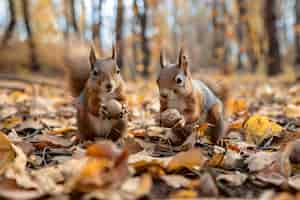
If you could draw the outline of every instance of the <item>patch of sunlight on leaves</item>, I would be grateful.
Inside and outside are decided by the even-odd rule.
[[[258,115],[254,115],[248,119],[244,125],[246,137],[247,142],[252,143],[259,144],[265,139],[270,137],[279,135],[282,132],[283,128],[279,125],[276,123],[271,121],[268,117]]]

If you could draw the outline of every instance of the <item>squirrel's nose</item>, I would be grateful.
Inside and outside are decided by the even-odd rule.
[[[106,84],[106,89],[109,91],[113,90],[112,89],[112,85],[113,84],[110,83]]]

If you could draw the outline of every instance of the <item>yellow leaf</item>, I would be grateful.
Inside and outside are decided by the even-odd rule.
[[[2,124],[2,128],[6,129],[10,129],[13,128],[22,122],[22,119],[18,117],[14,116],[9,118],[8,118],[3,121]]]
[[[2,174],[9,164],[13,162],[14,158],[16,157],[16,153],[13,148],[10,141],[8,139],[4,133],[0,132],[0,175]]]
[[[188,190],[184,189],[186,190],[180,190],[175,192],[170,195],[171,197],[171,199],[189,199],[196,198],[197,196],[197,192],[193,190]]]
[[[254,115],[248,119],[244,126],[246,135],[246,138],[247,142],[258,144],[259,144],[265,139],[272,136],[278,135],[282,131],[282,127],[279,125],[271,121],[267,117],[258,115]]]
[[[209,125],[208,123],[203,123],[205,124],[200,124],[198,127],[198,133],[200,137],[203,137],[205,134],[205,132]]]
[[[209,161],[208,165],[212,167],[217,167],[222,166],[223,161],[224,157],[224,154],[222,153],[215,153]]]
[[[229,116],[235,114],[242,112],[243,112],[247,111],[248,105],[247,107],[247,102],[243,99],[238,99],[230,98],[232,99],[228,99],[225,104],[226,106],[226,112]]]
[[[202,153],[201,149],[197,148],[193,148],[185,152],[181,152],[179,153],[171,159],[167,166],[167,168],[169,171],[176,170],[184,168],[192,169],[194,167],[198,167],[202,168],[202,167],[205,163],[207,159],[206,158]]]
[[[59,128],[55,128],[52,130],[48,132],[51,134],[55,134],[62,135],[66,133],[68,133],[72,131],[76,131],[77,129],[74,127],[61,127]]]
[[[81,173],[80,177],[83,178],[93,177],[99,173],[99,172],[108,167],[110,167],[112,166],[112,162],[111,162],[107,159],[102,159],[90,158],[85,165],[82,170]]]

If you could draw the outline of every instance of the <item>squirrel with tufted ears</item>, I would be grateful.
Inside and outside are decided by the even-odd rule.
[[[77,118],[77,122],[80,139],[93,139],[96,137],[104,137],[116,141],[124,134],[127,128],[127,107],[124,89],[124,84],[120,70],[116,63],[116,51],[113,46],[112,56],[107,58],[97,59],[93,48],[91,48],[89,56],[89,63],[75,63],[69,66],[69,83],[71,91],[76,98]]]
[[[193,80],[191,74],[187,57],[182,48],[180,50],[177,64],[169,64],[164,61],[163,53],[160,54],[160,61],[161,69],[157,81],[160,97],[160,110],[161,116],[163,116],[165,112],[172,110],[178,111],[181,118],[180,123],[173,123],[174,127],[167,127],[172,129],[175,137],[170,138],[172,143],[177,145],[180,144],[191,134],[192,130],[193,124],[207,122],[209,125],[207,132],[213,143],[217,143],[223,137],[224,131],[223,105],[220,99],[200,80]],[[162,117],[160,119],[161,125],[166,127],[162,121]]]

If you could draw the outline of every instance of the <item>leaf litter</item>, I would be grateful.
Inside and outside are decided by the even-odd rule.
[[[224,103],[227,128],[227,136],[217,145],[213,145],[204,133],[209,125],[204,123],[197,127],[183,145],[173,146],[168,141],[169,128],[160,128],[156,120],[159,110],[159,104],[156,84],[143,81],[128,83],[129,122],[128,132],[122,140],[116,143],[104,140],[79,142],[76,134],[77,130],[75,117],[76,111],[72,103],[72,98],[61,89],[36,85],[32,87],[27,84],[23,92],[10,89],[0,89],[0,197],[6,199],[79,199],[147,199],[169,198],[173,199],[210,197],[211,198],[300,199],[300,172],[300,100],[299,96],[300,84],[282,79],[271,80],[251,78],[247,77],[231,77],[226,83],[230,90]],[[176,121],[176,116],[168,113],[170,121]]]

